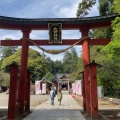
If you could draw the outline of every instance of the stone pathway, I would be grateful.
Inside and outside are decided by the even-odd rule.
[[[85,120],[85,119],[81,113],[80,110],[82,110],[82,108],[72,97],[72,96],[65,93],[63,93],[63,98],[61,106],[59,106],[59,104],[57,100],[57,97],[55,97],[55,100],[54,105],[51,105],[50,100],[47,101],[41,104],[34,108],[33,112],[25,118],[22,120]]]

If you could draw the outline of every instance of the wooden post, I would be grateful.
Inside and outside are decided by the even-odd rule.
[[[30,110],[30,73],[31,72],[27,71],[27,78],[26,89],[26,93],[25,100],[27,103],[27,105],[25,105],[25,111],[29,112]]]
[[[9,90],[10,88],[9,93],[8,108],[8,115],[7,119],[10,120],[15,120],[16,112],[16,104],[17,90],[17,85],[18,71],[18,65],[16,63],[12,63],[10,66],[9,64],[10,68],[10,86]]]
[[[18,99],[18,103],[20,103],[21,104],[18,112],[19,114],[23,114],[24,112],[25,100],[26,88],[27,74],[27,67],[28,55],[29,45],[29,41],[26,39],[29,39],[29,36],[30,30],[24,29],[26,30],[22,30],[23,34],[22,45],[22,49],[21,54],[22,52],[21,57],[21,65],[20,74],[21,80],[19,84]]]
[[[92,62],[91,63],[87,65],[89,69],[89,73],[90,83],[90,104],[91,112],[90,115],[91,113],[91,118],[94,119],[98,119],[98,103],[97,88],[97,72],[96,68],[97,64],[99,67],[100,65],[96,63],[94,61]]]
[[[89,73],[89,69],[88,68],[84,68],[84,78],[85,92],[85,103],[84,103],[86,108],[85,109],[88,114],[90,114],[90,84],[88,79]],[[82,46],[83,56],[82,54],[83,58],[83,62],[84,66],[90,63],[90,58],[89,43],[89,38],[87,38],[83,40]],[[89,29],[87,28],[83,28],[82,30],[81,28],[82,37],[87,37],[88,35],[88,33]]]
[[[85,89],[84,76],[84,71],[80,72],[79,74],[83,73],[82,74],[82,90],[83,102],[83,111],[87,111],[86,110],[85,97]]]

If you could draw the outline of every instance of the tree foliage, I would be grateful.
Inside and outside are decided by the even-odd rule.
[[[18,47],[16,46],[9,46],[5,47],[0,47],[1,57],[2,59],[8,57],[17,51]]]
[[[115,13],[120,13],[120,0],[113,0],[113,5],[112,3],[111,10]]]
[[[64,73],[71,73],[76,70],[77,66],[77,64],[78,56],[76,51],[74,47],[69,50],[71,51],[66,51],[63,58],[63,67],[64,69],[63,68]]]
[[[9,86],[10,81],[10,77],[9,73],[1,72],[0,73],[0,86]]]
[[[84,68],[83,63],[83,61],[81,55],[79,58],[78,56],[77,63],[76,69],[69,75],[70,80],[72,77],[73,81],[74,81],[82,79],[82,73],[80,72],[83,72],[83,66]]]
[[[113,12],[112,8],[111,10],[111,5],[113,4],[114,0],[99,0],[99,5],[98,9],[99,7],[99,12],[100,16],[104,16],[110,14],[114,13]]]
[[[116,17],[116,18],[112,23],[112,27],[114,31],[113,34],[113,36],[112,36],[114,40],[120,40],[120,17]]]
[[[1,57],[0,62],[0,68],[1,70],[1,66],[4,59],[5,58],[10,56],[16,52],[18,48],[17,46],[9,46],[5,47],[1,46],[0,49],[0,59]]]
[[[61,61],[57,60],[55,61],[54,62],[54,74],[57,73],[63,73],[63,65]]]
[[[44,77],[47,72],[46,62],[42,57],[40,53],[35,50],[34,50],[30,48],[29,51],[28,64],[27,68],[28,66],[29,71],[31,71],[32,76],[31,80],[32,78],[32,82],[33,81],[37,79],[42,79],[43,75]],[[12,61],[14,61],[18,63],[19,64],[20,64],[21,56],[21,49],[20,49],[17,51],[12,55],[4,59],[3,63],[2,64],[1,68],[5,73],[6,69],[6,66],[12,63]]]
[[[93,8],[92,7],[96,2],[96,0],[83,0],[81,1],[83,2],[79,3],[77,12],[76,16],[77,14],[77,17],[83,17],[89,13],[87,12],[91,9],[89,8]]]

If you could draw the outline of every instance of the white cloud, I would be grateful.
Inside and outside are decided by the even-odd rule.
[[[0,4],[8,4],[14,2],[16,0],[0,0]]]
[[[79,39],[81,36],[81,32],[78,30],[63,30],[62,33],[62,38],[65,39]]]
[[[40,30],[33,30],[30,34],[30,38],[33,39],[48,39],[49,38],[48,31],[49,30],[42,30],[44,31]]]
[[[14,11],[13,15],[16,17],[29,18],[48,18],[63,17],[76,17],[77,7],[78,9],[78,3],[82,1],[80,0],[69,0],[71,1],[65,0],[61,2],[61,0],[35,0],[36,1],[31,1],[25,5]]]
[[[58,12],[58,17],[68,18],[71,17],[76,17],[76,13],[78,8],[79,0],[75,1],[77,2],[73,2],[75,3],[70,5],[72,6],[66,7],[61,7],[61,8]]]
[[[22,32],[21,31],[13,30],[1,30],[0,28],[0,39],[3,40],[7,38],[16,39],[21,39],[22,37]]]

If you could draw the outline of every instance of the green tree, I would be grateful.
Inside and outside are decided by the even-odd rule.
[[[47,74],[45,75],[47,79],[48,77],[48,81],[49,80],[52,82],[54,75],[50,73],[52,72],[49,71],[45,73]]]
[[[76,50],[73,46],[70,50],[71,58],[71,64],[72,62],[71,67],[71,72],[76,71],[77,67],[78,57]]]
[[[46,65],[48,70],[53,74],[54,74],[54,61],[49,58],[51,57],[47,57],[46,60]]]
[[[16,52],[18,47],[14,46],[6,46],[8,47],[3,47],[1,48],[2,58],[4,58],[8,57]]]
[[[70,63],[71,56],[69,51],[66,51],[63,58],[63,72],[66,73],[70,73],[70,69],[71,61]]]
[[[118,0],[113,0],[113,5],[112,3],[111,10],[115,13],[120,13],[120,6],[119,8],[120,4],[120,1]]]
[[[18,48],[17,46],[9,46],[5,47],[1,46],[0,49],[0,54],[1,52],[0,56],[1,60],[0,61],[0,70],[1,68],[2,63],[4,59],[4,58],[8,57],[16,52]],[[8,39],[9,38],[5,39],[8,40]],[[9,40],[11,40],[10,38]]]
[[[9,74],[4,72],[0,72],[0,86],[9,86],[10,80],[10,75]]]
[[[54,73],[63,73],[63,65],[61,61],[60,60],[56,60],[55,62],[54,60]]]
[[[64,69],[63,68],[64,73],[70,73],[76,70],[77,66],[77,64],[78,56],[76,51],[74,47],[72,48],[68,51],[65,52],[63,59],[63,67]]]
[[[82,79],[82,74],[81,73],[83,70],[83,61],[81,56],[79,57],[78,57],[76,70],[73,71],[69,76],[70,80],[72,77],[73,81],[80,79]]]
[[[112,36],[114,40],[120,40],[120,17],[116,17],[116,18],[112,23],[113,31],[114,29],[113,35],[114,36]]]
[[[89,8],[93,8],[92,7],[96,2],[96,0],[82,0],[81,4],[80,2],[78,6],[77,14],[76,14],[78,18],[81,17],[83,17],[87,15],[89,10],[91,9]]]
[[[111,6],[114,2],[114,0],[99,0],[99,12],[100,16],[104,16],[110,14],[114,13],[113,12],[111,8]]]
[[[15,53],[17,49],[17,47],[15,46],[9,46],[5,47],[0,47],[1,56],[0,57],[1,57],[0,64],[0,68],[1,70],[1,65],[4,59],[5,58],[6,58]]]
[[[47,71],[46,61],[45,61],[39,52],[30,48],[29,50],[28,65],[29,66],[27,66],[32,75],[31,80],[34,81],[37,79],[42,79],[45,75]],[[6,71],[6,66],[12,63],[12,61],[14,61],[18,63],[19,64],[20,64],[21,56],[21,49],[18,50],[12,55],[4,59],[2,64],[1,69],[4,71]]]

